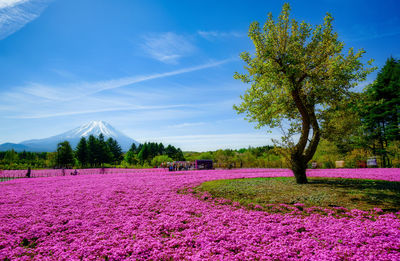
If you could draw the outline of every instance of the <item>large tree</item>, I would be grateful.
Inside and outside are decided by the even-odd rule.
[[[322,25],[313,26],[303,21],[299,23],[293,19],[289,19],[290,6],[286,2],[283,6],[280,16],[275,22],[271,13],[262,29],[258,22],[253,22],[250,26],[248,34],[255,46],[255,53],[243,52],[241,57],[247,65],[245,74],[235,73],[235,78],[252,85],[242,97],[242,104],[233,107],[240,113],[246,113],[248,121],[259,123],[257,127],[267,126],[271,128],[282,126],[287,126],[287,135],[284,141],[289,147],[289,162],[297,183],[307,183],[306,170],[307,164],[312,158],[317,148],[321,134],[319,119],[320,111],[335,105],[347,94],[350,88],[355,86],[357,81],[365,80],[366,76],[374,68],[367,68],[361,61],[364,50],[355,52],[351,47],[348,51],[347,55],[343,54],[344,43],[338,40],[338,35],[333,29],[332,23],[333,19],[329,13],[325,17]],[[300,134],[297,142],[292,139],[296,132]]]
[[[75,155],[77,159],[80,163],[82,167],[86,166],[88,162],[89,157],[88,153],[88,149],[87,142],[85,137],[82,137],[77,145],[75,153]]]
[[[104,166],[102,165],[105,163],[110,163],[112,160],[113,156],[108,145],[107,144],[102,133],[101,132],[97,140],[99,161],[100,165]]]
[[[68,167],[73,165],[74,163],[74,158],[73,151],[68,141],[64,141],[64,142],[59,143],[57,147],[57,163],[59,167]]]
[[[115,164],[119,164],[119,163],[123,158],[122,148],[120,146],[116,140],[110,137],[111,138],[108,138],[106,142],[108,148],[111,153],[111,162],[113,162]]]
[[[377,79],[371,85],[367,86],[365,92],[366,98],[361,104],[363,105],[360,109],[362,122],[366,133],[366,143],[368,144],[374,155],[380,155],[382,167],[386,167],[391,165],[390,158],[387,150],[389,142],[400,140],[400,129],[399,125],[400,121],[400,61],[391,57],[386,62],[382,69],[378,72]]]
[[[90,135],[87,142],[88,156],[88,162],[92,168],[101,162],[99,160],[100,156],[98,140],[95,136],[91,135]]]

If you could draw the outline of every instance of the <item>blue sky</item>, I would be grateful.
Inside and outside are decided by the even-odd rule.
[[[251,51],[253,47],[247,35],[249,24],[254,21],[264,22],[269,12],[277,17],[284,1],[233,1],[173,1],[149,0],[145,1],[123,0],[0,0],[0,143],[47,137],[61,133],[92,120],[103,120],[140,142],[155,141],[180,147],[184,150],[202,151],[223,148],[238,148],[271,144],[271,138],[280,137],[278,130],[268,134],[266,129],[257,130],[232,109],[233,104],[238,104],[247,86],[232,78],[235,71],[244,72],[243,63],[238,56],[243,51]],[[318,1],[290,1],[292,18],[320,25],[327,11],[335,17],[334,26],[347,47],[362,48],[366,50],[365,60],[375,59],[374,65],[381,67],[390,55],[400,59],[400,4],[397,0],[389,1],[360,1],[322,0]],[[359,89],[375,79],[376,71],[364,83],[360,83]]]

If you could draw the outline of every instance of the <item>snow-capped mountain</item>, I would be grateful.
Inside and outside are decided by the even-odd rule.
[[[111,125],[103,121],[92,121],[90,122],[82,125],[76,128],[61,134],[57,136],[60,136],[66,138],[75,138],[88,137],[91,135],[97,136],[97,137],[101,134],[103,134],[105,138],[106,139],[110,137],[114,139],[118,139],[120,137],[128,137],[122,133],[113,128]]]
[[[117,140],[123,151],[127,151],[131,147],[132,143],[139,145],[139,143],[131,138],[120,132],[114,128],[109,124],[103,121],[93,121],[88,123],[61,134],[47,138],[43,139],[36,139],[24,141],[18,144],[13,144],[9,143],[0,145],[0,150],[7,150],[13,148],[17,151],[22,151],[23,149],[27,151],[31,151],[50,152],[55,151],[59,142],[68,141],[74,149],[82,137],[88,138],[91,134],[97,137],[101,134],[103,134],[106,141],[110,137]]]

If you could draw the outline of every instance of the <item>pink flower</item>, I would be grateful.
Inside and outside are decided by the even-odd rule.
[[[95,170],[79,170],[79,176],[58,176],[56,170],[33,171],[32,174],[44,178],[20,179],[0,183],[0,260],[95,260],[99,259],[120,260],[160,260],[164,259],[183,260],[295,260],[400,260],[400,213],[384,213],[378,209],[371,211],[349,210],[342,208],[327,209],[316,207],[305,208],[300,202],[293,205],[266,205],[268,209],[279,209],[279,213],[273,214],[262,211],[263,206],[253,205],[253,210],[241,208],[239,202],[231,202],[225,199],[215,199],[206,191],[200,198],[191,193],[176,193],[184,189],[194,187],[206,181],[220,179],[292,176],[290,170],[274,169],[246,169],[180,172],[176,174],[158,170],[138,170],[116,169],[99,176]],[[400,181],[400,169],[332,170],[308,170],[308,176],[381,179]],[[290,213],[281,215],[282,208]],[[341,216],[334,216],[339,210]]]

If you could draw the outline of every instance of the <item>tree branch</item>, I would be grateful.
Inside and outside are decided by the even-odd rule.
[[[304,157],[307,162],[310,161],[315,153],[316,149],[317,149],[321,134],[316,116],[313,108],[310,112],[310,117],[311,125],[313,129],[313,135],[309,145],[304,154]]]
[[[295,88],[291,93],[293,99],[294,99],[296,106],[297,107],[302,118],[302,124],[301,135],[299,140],[294,149],[296,157],[301,157],[305,148],[307,144],[310,128],[310,117],[306,107],[301,99],[298,88]]]

